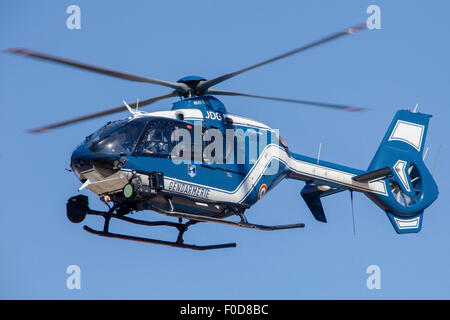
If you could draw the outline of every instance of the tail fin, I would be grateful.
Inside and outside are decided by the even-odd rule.
[[[365,194],[386,212],[397,233],[419,232],[422,226],[423,212],[438,196],[438,188],[432,176],[423,162],[423,152],[429,121],[430,115],[403,110],[399,110],[396,114],[368,169],[368,177],[372,172],[386,175],[382,177],[386,180],[387,196],[370,193]]]

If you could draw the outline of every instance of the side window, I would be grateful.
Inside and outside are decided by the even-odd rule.
[[[137,153],[140,155],[152,156],[165,157],[169,157],[172,147],[170,142],[171,132],[171,127],[173,127],[173,123],[171,121],[161,120],[157,120],[152,122],[145,132],[141,141],[137,149]]]
[[[195,159],[193,152],[194,148],[193,141],[195,140],[193,127],[191,124],[179,122],[172,122],[167,128],[165,134],[169,137],[173,139],[171,142],[171,158],[174,160],[191,161]],[[201,153],[200,158],[201,160]],[[201,151],[201,145],[200,148]]]

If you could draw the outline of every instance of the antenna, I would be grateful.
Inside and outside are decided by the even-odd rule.
[[[79,191],[83,190],[84,189],[91,184],[91,182],[88,178],[78,190]]]
[[[130,113],[134,115],[135,113],[135,112],[125,101],[124,99],[123,102],[127,108]]]
[[[423,158],[423,160],[424,162],[427,155],[429,148],[430,147],[427,147],[424,153]]]
[[[135,104],[135,109],[134,109],[123,100],[123,102],[130,113],[134,116],[139,116],[145,114],[145,112],[144,111],[140,111],[138,110],[139,104],[139,99],[137,99],[137,102]]]
[[[355,225],[354,210],[354,205],[353,194],[353,190],[350,189],[351,205],[352,217],[353,229],[353,233],[355,237],[356,235]]]
[[[320,143],[319,146],[318,155],[317,160],[317,164],[316,162],[317,166],[319,163],[321,151],[322,143]]]
[[[417,113],[418,108],[418,104],[416,104],[415,109],[414,107],[413,113]]]

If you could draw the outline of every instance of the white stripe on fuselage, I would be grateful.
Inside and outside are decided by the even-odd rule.
[[[222,189],[208,185],[204,185],[182,180],[164,175],[164,188],[168,191],[185,195],[199,199],[206,199],[211,201],[241,203],[244,201],[259,182],[262,177],[270,173],[268,167],[272,160],[277,160],[282,163],[292,172],[301,176],[306,180],[316,179],[340,185],[346,188],[358,191],[374,193],[387,196],[386,186],[384,181],[378,181],[367,183],[356,182],[351,179],[355,174],[295,159],[289,156],[284,149],[277,145],[273,144],[269,144],[264,149],[251,169],[235,189],[231,191]],[[93,182],[87,188],[97,194],[102,194],[114,191],[119,190],[127,183],[132,171],[128,169],[123,169],[107,179],[103,179],[97,172],[91,170],[81,174]],[[278,170],[274,173],[277,175],[283,173]],[[147,179],[143,179],[144,184]],[[179,184],[175,186],[174,183]]]
[[[178,192],[173,190],[173,183],[178,183],[209,189],[208,196],[208,200],[228,202],[242,203],[258,183],[262,176],[268,172],[267,168],[272,160],[277,160],[286,165],[288,169],[294,173],[307,177],[305,180],[316,179],[340,185],[346,188],[359,191],[387,195],[386,186],[384,181],[379,181],[367,183],[362,183],[351,180],[355,174],[291,158],[279,145],[271,144],[266,146],[258,159],[252,168],[241,182],[233,191],[229,191],[217,188],[211,186],[198,184],[166,176],[164,178],[164,189],[168,189],[172,187],[170,191]],[[190,190],[184,190],[179,194],[186,194],[195,197]],[[276,171],[277,176],[282,172]]]

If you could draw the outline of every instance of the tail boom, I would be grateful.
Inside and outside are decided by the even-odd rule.
[[[381,208],[385,211],[395,230],[399,233],[419,232],[421,230],[424,210],[434,202],[438,195],[438,188],[432,176],[423,162],[423,152],[430,115],[403,110],[396,113],[392,122],[367,171],[347,167],[297,154],[291,154],[286,164],[289,171],[287,177],[307,182],[301,194],[317,221],[327,222],[320,199],[325,196],[346,190],[363,192]]]

